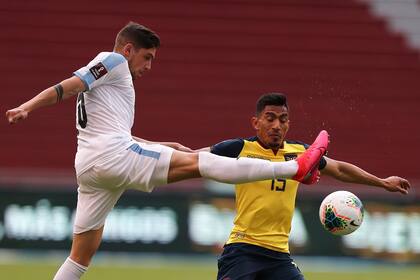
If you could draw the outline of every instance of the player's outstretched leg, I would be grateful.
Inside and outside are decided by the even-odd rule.
[[[295,160],[298,162],[298,170],[296,174],[291,178],[299,182],[303,182],[308,174],[312,171],[314,171],[316,167],[319,163],[322,157],[326,152],[328,147],[329,141],[329,136],[326,130],[322,130],[319,134],[315,140],[309,148],[301,155]]]
[[[304,181],[305,177],[313,170],[319,162],[322,156],[326,152],[328,144],[328,132],[322,131],[311,146],[300,156],[295,160],[283,162],[271,162],[266,160],[242,157],[237,159],[218,156],[207,152],[200,152],[198,159],[198,168],[199,172],[202,177],[226,183],[237,184],[271,179],[288,178],[294,179],[300,181]],[[170,174],[174,174],[174,170],[182,170],[178,173],[186,173],[184,169],[188,170],[185,166],[189,167],[194,165],[189,165],[185,159],[191,156],[183,155],[177,158],[186,166],[173,164],[171,170]],[[169,176],[173,183],[174,177]],[[190,177],[182,177],[185,179]],[[174,154],[176,158],[176,152]]]

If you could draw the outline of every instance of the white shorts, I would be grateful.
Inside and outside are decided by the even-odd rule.
[[[134,142],[128,149],[121,152],[105,162],[96,164],[78,177],[78,200],[73,232],[77,234],[92,230],[98,229],[102,227],[108,214],[112,209],[122,194],[127,189],[135,189],[146,192],[150,192],[157,186],[167,184],[167,180],[171,156],[174,150],[166,146],[155,144],[150,145],[138,142]]]

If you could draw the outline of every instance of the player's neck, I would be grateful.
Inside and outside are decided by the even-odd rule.
[[[274,155],[278,155],[277,154],[279,150],[280,149],[282,148],[284,144],[282,143],[281,147],[277,148],[274,148],[270,147],[264,143],[257,137],[257,141],[260,145],[261,146],[265,149],[271,149],[273,151]]]

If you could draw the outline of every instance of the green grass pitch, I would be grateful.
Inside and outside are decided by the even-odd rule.
[[[178,280],[211,280],[216,280],[216,261],[213,263],[197,263],[177,262],[169,263],[167,262],[142,265],[136,265],[112,264],[103,263],[92,265],[82,279],[85,280],[101,280],[122,279],[127,280],[131,279]],[[388,280],[402,279],[407,280],[416,280],[420,279],[420,267],[398,267],[394,268],[373,266],[361,269],[355,268],[353,272],[351,266],[345,271],[335,271],[331,269],[327,272],[320,272],[303,269],[306,280],[369,280],[373,279]],[[30,262],[0,264],[0,271],[1,279],[25,280],[30,279],[52,279],[59,265],[60,264],[40,263]]]

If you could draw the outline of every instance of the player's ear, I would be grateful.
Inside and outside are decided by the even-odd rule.
[[[259,128],[258,123],[258,118],[255,116],[254,115],[251,119],[251,123],[252,127],[256,130]]]
[[[131,43],[129,42],[125,44],[123,48],[123,54],[125,57],[129,57],[133,51],[134,49],[134,45]]]

